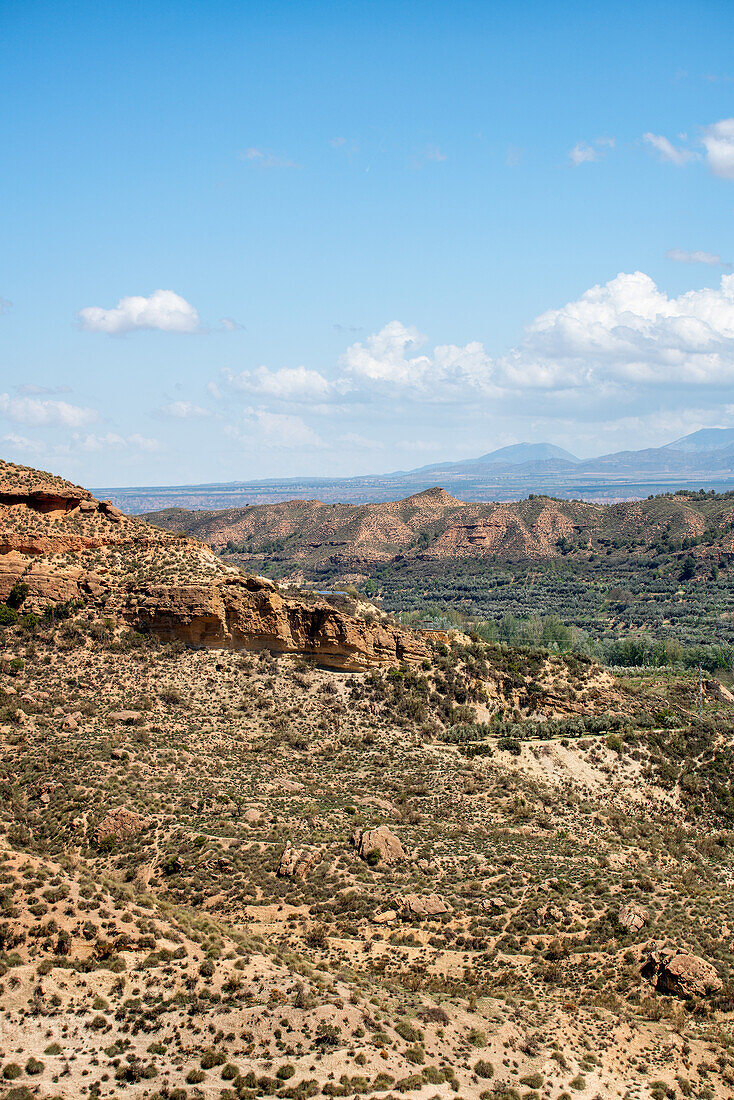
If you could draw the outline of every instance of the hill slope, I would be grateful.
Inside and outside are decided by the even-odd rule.
[[[624,540],[638,555],[660,543],[686,542],[699,556],[716,557],[734,554],[734,496],[678,493],[644,501],[603,505],[538,496],[511,503],[468,503],[455,500],[444,489],[434,488],[400,501],[356,506],[297,500],[278,504],[195,513],[180,509],[148,514],[147,519],[157,526],[194,535],[218,550],[228,548],[242,557],[260,558],[268,554],[280,561],[290,561],[301,568],[328,563],[355,572],[368,565],[396,559],[443,560],[492,557],[503,560],[560,558],[571,550],[595,553],[615,540]]]
[[[41,612],[62,603],[93,602],[112,616],[168,638],[199,646],[309,653],[336,667],[358,667],[403,659],[420,660],[424,650],[420,639],[388,622],[368,621],[314,598],[282,597],[271,580],[246,575],[222,562],[203,543],[153,527],[141,520],[127,517],[108,502],[99,502],[86,490],[40,472],[0,462],[0,598],[23,610]]]
[[[734,912],[732,694],[712,680],[700,700],[695,675],[615,678],[588,658],[489,644],[452,633],[422,643],[422,650],[332,669],[320,667],[320,649],[337,612],[328,602],[283,596],[273,585],[232,571],[199,542],[119,517],[78,487],[19,468],[7,468],[0,515],[5,576],[17,575],[0,610],[0,1086],[2,1100],[117,1100],[305,1100],[318,1095],[493,1100],[664,1098],[730,1099],[734,1082],[731,1036]],[[414,522],[430,526],[456,504],[439,491],[397,506],[384,517],[352,516],[353,533],[390,542]],[[311,614],[313,649],[305,656],[264,642],[276,610],[290,626]],[[234,644],[243,612],[212,612],[229,587],[261,615],[252,653]],[[338,611],[346,630],[395,629]],[[207,645],[182,645],[193,625],[210,631]]]

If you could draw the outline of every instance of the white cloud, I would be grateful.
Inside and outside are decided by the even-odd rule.
[[[266,366],[261,366],[252,371],[243,371],[237,374],[227,370],[222,372],[227,382],[232,388],[241,392],[256,394],[284,401],[321,401],[328,397],[331,389],[330,385],[326,378],[317,371],[307,369],[302,366],[271,371]]]
[[[137,453],[153,453],[160,449],[159,442],[136,433],[126,436],[111,432],[100,434],[74,432],[66,442],[53,444],[35,440],[13,433],[8,433],[2,437],[2,441],[15,451],[23,452],[35,456],[43,456],[43,461],[52,463],[59,460],[77,455],[127,452],[133,455]]]
[[[707,164],[711,172],[718,177],[729,180],[734,180],[734,118],[728,118],[708,126],[704,131],[702,139],[705,150]]]
[[[253,163],[262,168],[299,168],[303,166],[287,157],[278,155],[268,150],[264,150],[254,147],[250,147],[244,152],[239,154],[239,158]]]
[[[185,420],[206,418],[211,415],[210,411],[206,409],[187,401],[175,401],[171,403],[163,406],[156,410],[156,414],[167,419],[180,420]]]
[[[605,151],[615,147],[615,139],[612,137],[603,137],[597,139],[591,144],[584,142],[579,142],[573,147],[569,153],[569,158],[572,164],[577,167],[582,164],[596,161],[600,159],[605,155]]]
[[[666,251],[666,257],[675,262],[682,263],[699,264],[730,269],[732,265],[723,261],[721,255],[699,250],[689,251],[678,248],[674,248]]]
[[[363,343],[358,342],[350,346],[341,358],[341,364],[344,370],[343,385],[352,390],[369,383],[406,388],[421,391],[428,397],[437,392],[437,387],[469,385],[487,390],[492,388],[492,364],[481,343],[474,341],[465,346],[443,345],[435,347],[433,355],[411,354],[426,343],[426,338],[414,328],[404,326],[400,321],[392,321]]]
[[[577,143],[571,150],[569,154],[569,158],[574,166],[578,166],[583,163],[596,161],[600,158],[602,154],[591,146],[585,143]]]
[[[647,131],[643,136],[643,140],[655,150],[662,161],[678,166],[682,166],[696,158],[696,154],[690,150],[681,147],[677,147],[672,144],[669,139],[661,135],[657,135]]]
[[[0,393],[0,415],[11,422],[33,427],[58,427],[75,429],[94,422],[100,417],[97,411],[91,408],[75,406],[63,401],[51,400],[42,400],[36,397],[26,396],[12,396],[7,393]]]
[[[27,437],[19,435],[15,433],[7,433],[2,438],[2,442],[15,449],[33,454],[38,454],[43,453],[44,447],[41,443],[32,440]]]
[[[348,432],[338,436],[338,441],[357,448],[366,450],[383,449],[383,444],[377,440],[371,439],[355,432]]]
[[[268,410],[251,408],[244,411],[238,422],[225,427],[225,433],[231,437],[236,439],[247,448],[260,450],[264,447],[289,450],[304,448],[322,448],[324,444],[320,436],[307,425],[301,417],[289,414],[275,413]]]
[[[129,449],[147,452],[155,452],[161,447],[157,440],[145,437],[139,434],[134,433],[126,437],[113,432],[108,432],[102,435],[91,434],[83,435],[75,433],[72,437],[73,448],[85,452],[103,452],[112,449]]]
[[[7,312],[12,308],[12,302],[4,298],[0,297],[0,314]]]
[[[181,333],[192,333],[198,331],[200,322],[197,310],[182,297],[170,290],[156,290],[149,297],[133,296],[120,299],[116,308],[86,307],[78,312],[79,323],[85,331],[106,333],[112,335],[127,333],[136,330],[156,330]]]
[[[599,385],[604,382],[670,385],[674,383],[729,384],[734,380],[734,275],[723,275],[720,288],[683,293],[677,298],[668,298],[645,273],[637,272],[619,275],[606,284],[593,287],[576,300],[558,309],[546,311],[531,323],[520,346],[497,363],[500,374],[509,384],[555,388]]]
[[[334,386],[355,401],[389,393],[426,402],[493,399],[527,403],[535,390],[548,407],[542,410],[552,415],[549,400],[556,400],[567,412],[572,401],[586,405],[615,400],[625,403],[639,390],[653,386],[728,386],[734,383],[734,275],[723,275],[720,286],[668,297],[643,272],[622,273],[605,284],[593,287],[574,301],[539,315],[526,329],[523,340],[506,355],[492,359],[478,341],[463,346],[439,345],[430,353],[421,353],[426,341],[417,330],[394,321],[363,342],[352,344],[340,359],[343,373]]]

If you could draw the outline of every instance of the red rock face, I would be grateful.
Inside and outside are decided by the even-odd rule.
[[[181,640],[193,645],[311,655],[322,664],[345,670],[361,670],[380,664],[422,660],[428,650],[419,636],[388,624],[368,623],[338,610],[325,601],[313,602],[282,595],[271,581],[233,572],[208,548],[190,538],[156,528],[124,514],[108,502],[97,501],[87,490],[33,470],[0,462],[0,600],[6,600],[17,581],[26,588],[22,609],[37,612],[49,605],[78,599],[103,605],[106,614],[143,626],[167,640]]]

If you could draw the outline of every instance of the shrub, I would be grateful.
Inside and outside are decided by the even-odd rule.
[[[479,1059],[474,1066],[474,1073],[479,1077],[486,1079],[492,1078],[494,1074],[494,1067],[492,1063],[483,1059]]]
[[[544,1079],[542,1073],[536,1072],[525,1076],[520,1079],[520,1083],[534,1090],[539,1090],[544,1085]]]

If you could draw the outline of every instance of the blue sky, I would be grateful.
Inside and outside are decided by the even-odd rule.
[[[734,8],[726,2],[581,4],[554,2],[225,2],[215,3],[10,3],[0,6],[0,80],[3,96],[0,439],[4,458],[55,470],[90,485],[152,484],[385,471],[481,454],[512,441],[549,439],[581,455],[661,443],[704,425],[734,425],[734,60]]]

